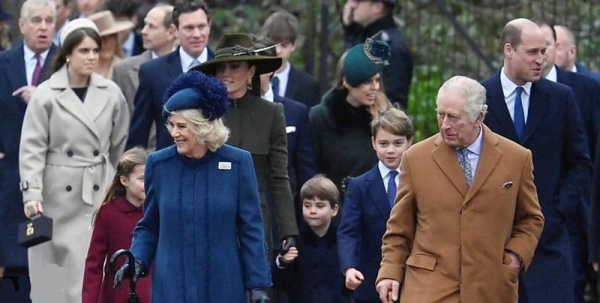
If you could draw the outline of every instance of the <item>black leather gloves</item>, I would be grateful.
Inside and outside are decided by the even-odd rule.
[[[297,247],[297,240],[295,236],[289,236],[284,239],[285,243],[285,245],[282,245],[281,251],[281,255],[283,255],[288,252],[291,247]]]
[[[122,280],[125,278],[131,278],[134,283],[137,282],[138,278],[147,276],[147,273],[141,261],[136,259],[134,264],[135,264],[133,272],[133,276],[131,276],[131,271],[129,267],[129,263],[125,263],[115,274],[114,279],[114,288],[119,288],[120,290]]]
[[[268,303],[270,302],[266,292],[264,289],[256,288],[251,290],[250,291],[250,303]]]

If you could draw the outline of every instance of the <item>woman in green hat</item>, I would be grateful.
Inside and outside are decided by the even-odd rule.
[[[340,58],[336,75],[335,86],[324,95],[320,104],[312,108],[309,115],[318,172],[326,175],[333,180],[342,194],[344,192],[345,184],[349,177],[357,176],[367,171],[376,164],[378,160],[372,147],[370,123],[374,116],[388,109],[391,105],[384,93],[384,88],[380,73],[390,56],[389,46],[385,42],[369,38],[365,43],[356,45]]]
[[[267,245],[270,260],[272,256],[273,243],[271,225],[271,214],[267,198],[267,194],[272,202],[279,231],[278,234],[282,240],[286,240],[288,246],[295,244],[295,238],[298,234],[295,217],[293,200],[287,172],[287,138],[285,118],[282,105],[267,101],[261,98],[259,75],[277,70],[281,64],[281,58],[258,55],[253,46],[253,41],[251,37],[245,34],[224,34],[216,49],[214,58],[193,68],[222,80],[226,87],[231,105],[224,117],[225,124],[230,130],[229,144],[248,151],[251,153],[257,178]]]

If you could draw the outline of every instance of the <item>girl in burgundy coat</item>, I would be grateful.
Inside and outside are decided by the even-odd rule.
[[[114,274],[109,269],[109,260],[113,253],[120,249],[128,249],[131,245],[134,228],[143,215],[142,206],[145,198],[144,179],[144,174],[147,152],[140,148],[134,148],[125,152],[118,164],[116,174],[102,204],[96,214],[91,241],[86,261],[83,283],[83,303],[126,303],[129,292],[129,287],[113,289]],[[140,296],[143,302],[150,302],[150,286],[151,278],[139,279],[136,285],[136,291]],[[125,257],[120,261],[125,263]],[[119,268],[123,264],[118,264]]]

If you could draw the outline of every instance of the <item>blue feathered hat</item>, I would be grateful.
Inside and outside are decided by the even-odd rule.
[[[368,80],[383,69],[384,66],[389,64],[388,61],[391,55],[390,48],[388,44],[384,41],[371,38],[367,38],[365,42],[354,46],[349,50],[344,59],[342,70],[347,83],[354,88]]]
[[[165,94],[164,99],[163,116],[166,120],[171,112],[186,109],[200,109],[204,117],[210,121],[217,119],[223,116],[229,107],[229,102],[227,90],[223,82],[215,78],[206,75],[201,72],[192,70],[177,77],[172,83]]]

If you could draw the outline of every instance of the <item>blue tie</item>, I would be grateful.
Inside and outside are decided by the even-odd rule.
[[[395,199],[397,192],[397,186],[395,180],[395,178],[398,173],[397,171],[393,170],[394,171],[390,171],[388,175],[389,177],[388,183],[387,194],[389,202],[392,207],[394,206]]]
[[[515,128],[519,141],[522,142],[525,130],[525,122],[524,113],[521,96],[524,89],[520,86],[516,88],[516,93],[514,111],[514,122]]]
[[[189,64],[188,70],[200,64],[200,62],[196,59],[194,59],[190,65]]]
[[[273,94],[276,96],[280,95],[279,94],[279,78],[277,77],[273,77],[271,81],[272,82],[272,86]]]

